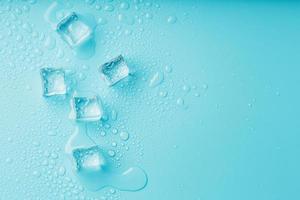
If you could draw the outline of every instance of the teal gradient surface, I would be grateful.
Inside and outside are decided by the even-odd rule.
[[[170,1],[153,1],[149,0],[125,1],[114,0],[94,1],[64,1],[65,8],[95,20],[97,24],[94,30],[95,47],[94,53],[88,57],[81,57],[68,46],[45,19],[45,13],[54,1],[4,1],[0,2],[0,103],[0,199],[53,200],[61,199],[116,200],[278,200],[300,200],[299,188],[300,168],[299,89],[300,81],[300,3],[296,1]],[[90,192],[77,178],[69,158],[65,151],[65,146],[76,129],[77,123],[69,119],[71,94],[64,99],[43,98],[39,69],[46,66],[63,68],[71,71],[77,83],[72,90],[91,91],[100,95],[107,117],[103,122],[89,124],[78,140],[83,145],[100,145],[105,151],[113,150],[115,154],[112,159],[114,169],[123,171],[131,167],[139,167],[147,174],[148,184],[139,191],[123,191],[110,187]],[[123,55],[129,67],[134,70],[133,76],[109,88],[100,77],[99,66],[119,54]],[[122,139],[121,132],[129,133],[129,140]]]

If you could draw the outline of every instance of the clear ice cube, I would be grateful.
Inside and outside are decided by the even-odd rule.
[[[52,96],[62,95],[66,95],[67,91],[67,87],[65,79],[65,72],[63,69],[59,68],[42,68],[40,71],[41,78],[42,80],[43,92],[43,96],[47,97]]]
[[[81,20],[79,18],[77,14],[73,12],[72,12],[61,20],[57,25],[57,31],[65,42],[66,42],[73,48],[81,45],[87,41],[91,38],[92,32],[91,28],[85,23]]]
[[[98,96],[87,97],[75,96],[72,99],[71,104],[72,110],[71,108],[71,113],[70,117],[73,119],[75,119],[78,121],[87,121],[85,122],[92,121],[96,121],[100,120],[103,114],[103,111],[101,102]]]
[[[128,66],[125,61],[122,55],[120,55],[115,58],[107,62],[100,66],[100,70],[101,76],[104,80],[109,86],[112,86],[128,76],[129,74],[129,70]]]
[[[81,171],[85,172],[104,171],[107,166],[107,163],[101,148],[97,145],[87,148],[78,148],[73,150],[72,154],[75,161],[76,166],[76,170],[80,172]]]

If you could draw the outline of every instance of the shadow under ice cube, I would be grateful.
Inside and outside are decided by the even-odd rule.
[[[115,58],[107,62],[100,66],[100,70],[101,76],[108,85],[111,86],[117,83],[128,76],[129,74],[129,70],[128,66],[125,61],[122,55],[120,55]]]
[[[60,21],[57,25],[57,31],[65,42],[66,42],[73,48],[81,45],[90,39],[92,35],[92,31],[90,27],[80,19],[76,13],[72,12]]]
[[[75,119],[78,121],[87,121],[85,122],[92,121],[96,121],[100,120],[103,114],[103,112],[102,105],[100,100],[97,96],[89,97],[84,97],[74,96],[71,102],[71,106],[72,108],[70,117],[73,119]]]
[[[67,91],[67,86],[65,80],[65,72],[63,69],[59,68],[42,68],[40,71],[40,73],[42,81],[43,92],[43,96],[47,97],[51,96],[66,95]]]

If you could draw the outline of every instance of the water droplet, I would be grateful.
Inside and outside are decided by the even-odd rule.
[[[66,172],[66,171],[65,167],[61,166],[60,168],[59,166],[58,173],[59,176],[64,176]]]
[[[116,153],[114,152],[116,151],[110,150],[109,149],[108,154],[110,157],[114,157]]]
[[[145,16],[147,19],[152,19],[153,17],[154,16],[150,13],[146,13]]]
[[[99,17],[98,20],[98,24],[103,25],[107,24],[107,20],[105,18],[101,17]]]
[[[160,91],[159,94],[159,96],[164,97],[165,97],[169,94],[168,93],[167,91]]]
[[[177,21],[177,17],[175,16],[170,16],[167,18],[167,22],[170,24],[175,24]]]
[[[105,131],[101,131],[100,134],[103,138],[106,134],[106,132]]]
[[[117,143],[116,142],[112,142],[111,146],[112,145],[114,147],[118,146],[117,145]]]
[[[86,78],[85,74],[84,74],[80,72],[79,74],[78,72],[78,79],[81,81],[85,80]]]
[[[58,158],[58,154],[53,152],[52,154],[51,152],[51,158],[56,159]]]
[[[96,5],[95,8],[97,10],[101,10],[101,5]]]
[[[22,25],[22,27],[26,32],[31,33],[32,31],[32,29],[30,25],[31,24],[25,23]]]
[[[129,16],[127,16],[123,14],[119,14],[118,16],[118,20],[123,23],[130,25],[133,25],[134,23],[134,18]]]
[[[112,5],[105,5],[104,8],[105,11],[112,12],[114,10],[114,6]]]
[[[8,137],[7,140],[9,143],[13,142],[13,139],[10,137]]]
[[[55,48],[56,44],[56,40],[50,36],[49,36],[47,37],[46,38],[44,44],[45,48],[48,48],[46,49],[51,50]]]
[[[115,134],[119,133],[118,132],[118,130],[114,128],[113,130],[112,128],[112,133]]]
[[[191,88],[189,88],[191,87],[187,85],[183,85],[182,90],[186,92],[189,92]]]
[[[120,8],[124,10],[128,10],[130,6],[129,3],[125,2],[123,2],[120,4]]]
[[[41,175],[38,171],[33,171],[33,176],[38,177],[42,176]]]
[[[126,141],[129,139],[129,134],[126,132],[122,131],[120,134],[120,136],[121,140]]]
[[[172,71],[172,67],[168,66],[165,66],[165,70],[167,73],[171,73]]]
[[[116,110],[112,110],[111,113],[111,118],[113,121],[117,120],[117,118],[118,114]]]
[[[88,70],[89,68],[89,66],[84,64],[83,66],[82,64],[82,69],[84,70]]]
[[[110,193],[113,194],[117,193],[116,192],[116,190],[114,189],[110,189]]]
[[[184,100],[182,98],[178,98],[176,102],[178,104],[176,105],[183,106],[184,104]]]
[[[91,5],[96,1],[94,0],[85,0],[86,3],[90,5]]]
[[[151,79],[149,85],[151,87],[155,87],[159,85],[163,82],[164,78],[164,74],[160,72],[156,72]]]
[[[7,161],[5,162],[9,164],[12,163],[12,159],[10,158],[8,158],[4,161]]]

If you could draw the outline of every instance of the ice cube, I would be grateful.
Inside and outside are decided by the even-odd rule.
[[[128,66],[125,61],[122,55],[120,55],[115,58],[107,62],[100,66],[100,70],[101,76],[104,80],[109,86],[112,86],[118,82],[125,78],[129,75],[129,70]]]
[[[76,119],[78,121],[87,121],[85,122],[92,121],[96,121],[100,120],[103,114],[103,111],[101,101],[98,96],[87,97],[85,96],[78,96],[74,95],[71,101],[71,112],[70,116],[72,119]]]
[[[77,47],[81,45],[90,39],[92,35],[92,31],[90,27],[80,19],[76,13],[72,12],[61,20],[57,25],[56,29],[64,41],[68,43],[68,45],[72,47],[72,48]]]
[[[52,96],[62,95],[66,95],[67,91],[67,87],[65,79],[65,72],[63,69],[59,68],[42,68],[40,71],[41,78],[42,80],[43,92],[43,96],[47,97]]]
[[[76,170],[80,172],[80,171],[89,172],[100,171],[104,171],[107,166],[107,163],[102,150],[98,145],[93,146],[88,148],[78,148],[73,150],[72,154],[75,161],[76,166]]]

